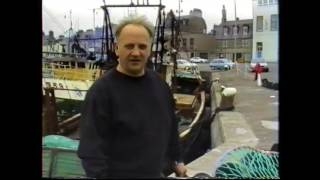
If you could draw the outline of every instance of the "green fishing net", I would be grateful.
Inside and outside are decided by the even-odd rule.
[[[213,175],[215,178],[228,179],[279,179],[279,154],[278,152],[266,151],[256,149],[249,147],[243,146],[245,147],[239,147],[225,153],[217,162],[216,170]]]
[[[77,140],[73,140],[67,137],[58,135],[50,135],[43,137],[42,146],[48,148],[54,148],[63,149],[72,150],[76,150],[78,149],[79,141]]]
[[[85,172],[82,166],[81,161],[77,155],[77,150],[79,145],[79,141],[70,139],[70,138],[58,135],[49,135],[44,137],[43,136],[42,153],[42,177],[51,178],[80,178],[85,177]]]

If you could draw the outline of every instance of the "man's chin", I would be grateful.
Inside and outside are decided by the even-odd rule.
[[[142,75],[144,71],[144,68],[142,67],[133,67],[129,69],[128,68],[128,72],[133,75]]]

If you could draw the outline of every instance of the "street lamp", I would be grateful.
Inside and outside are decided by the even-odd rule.
[[[239,71],[239,69],[237,59],[237,44],[236,40],[237,40],[236,36],[238,35],[237,20],[236,9],[236,0],[234,0],[235,12],[235,20],[234,35],[234,61],[236,65],[236,70],[238,75]]]
[[[178,2],[178,19],[177,23],[178,21],[177,25],[178,29],[177,27],[178,31],[179,32],[175,35],[178,36],[176,39],[178,42],[176,42],[177,44],[177,49],[179,52],[180,48],[180,42],[182,41],[179,41],[180,27],[180,13],[183,12],[180,7],[180,2],[181,4],[182,0],[178,0],[179,4]]]
[[[237,61],[237,52],[236,54],[237,50],[236,37],[238,33],[237,24],[236,8],[236,0],[234,0],[235,12],[235,25],[233,26],[235,26],[233,30],[234,30],[234,61]]]
[[[180,12],[182,12],[180,9],[180,2],[182,2],[182,0],[179,0],[179,8],[178,6],[179,10],[179,21],[180,19]]]

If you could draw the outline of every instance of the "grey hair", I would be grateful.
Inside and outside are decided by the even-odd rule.
[[[131,17],[126,17],[121,20],[116,29],[115,35],[117,39],[119,38],[120,34],[124,27],[131,24],[136,25],[140,25],[144,27],[148,32],[150,36],[151,40],[153,38],[154,34],[154,27],[150,21],[145,17],[147,16],[129,16]]]

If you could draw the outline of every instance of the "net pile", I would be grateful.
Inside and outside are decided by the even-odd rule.
[[[278,152],[266,151],[256,149],[249,147],[238,147],[226,153],[218,160],[215,173],[212,175],[216,178],[229,179],[279,179],[279,154]]]

